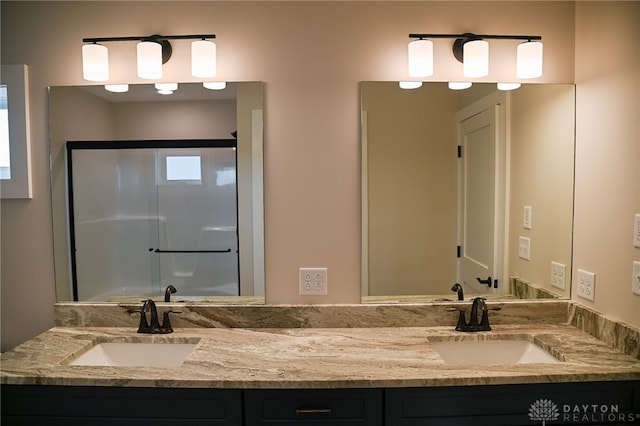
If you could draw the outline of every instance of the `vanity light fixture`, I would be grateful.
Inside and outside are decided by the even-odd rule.
[[[497,89],[499,90],[506,91],[513,90],[517,89],[521,87],[521,83],[519,83],[497,82]]]
[[[212,90],[222,90],[226,88],[226,82],[222,81],[214,81],[210,82],[203,82],[203,87]]]
[[[414,77],[427,77],[433,75],[433,42],[430,40],[420,38],[420,39],[409,42],[408,47],[408,60],[409,76]]]
[[[170,95],[174,93],[178,88],[178,83],[155,83],[154,86],[158,93],[164,95]]]
[[[448,84],[448,88],[452,90],[462,90],[470,88],[473,84],[470,82],[449,82]]]
[[[513,40],[525,40],[517,48],[517,58],[516,73],[518,78],[536,78],[542,76],[543,50],[541,36],[516,35],[478,35],[471,33],[461,34],[409,34],[410,39],[408,53],[409,75],[413,77],[426,77],[433,74],[433,44],[431,39],[455,39],[453,46],[453,54],[456,59],[463,64],[463,73],[465,77],[474,78],[484,77],[488,75],[489,67],[489,44],[486,40],[492,39]]]
[[[129,88],[129,84],[107,84],[103,87],[108,91],[116,93],[123,93],[128,92]]]
[[[83,70],[83,79],[90,81],[105,81],[109,79],[108,54],[108,47],[95,43],[90,44],[86,44],[82,46]]]
[[[402,89],[416,89],[421,87],[423,83],[420,81],[400,81],[398,86]]]
[[[176,35],[164,36],[160,35],[142,36],[114,37],[84,38],[83,43],[89,43],[82,46],[83,76],[87,81],[107,81],[109,77],[109,70],[108,47],[98,43],[128,41],[137,41],[137,74],[139,78],[148,79],[162,79],[162,65],[170,59],[172,54],[172,47],[169,40],[194,40],[191,45],[191,60],[192,76],[199,78],[208,78],[216,76],[216,46],[214,42],[209,40],[217,38],[215,34],[202,34],[198,35]]]

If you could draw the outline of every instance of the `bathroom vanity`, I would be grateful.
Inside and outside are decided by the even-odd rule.
[[[96,326],[109,317],[111,322],[127,321],[126,306],[113,305],[110,317],[86,311],[76,317],[77,325],[61,324],[2,355],[2,424],[96,424],[138,424],[146,419],[156,424],[311,424],[412,425],[435,424],[533,424],[529,414],[534,408],[540,420],[554,416],[554,424],[576,424],[575,416],[622,416],[631,423],[640,421],[640,361],[566,321],[568,302],[547,302],[549,315],[517,321],[530,306],[511,304],[512,310],[496,311],[492,332],[464,333],[454,331],[455,316],[445,311],[444,319],[452,325],[442,326],[434,318],[442,317],[442,305],[394,305],[385,316],[386,306],[344,309],[353,312],[341,318],[317,315],[340,306],[286,307],[253,306],[254,314],[261,313],[266,328],[228,327],[218,316],[218,327],[185,327],[186,321],[194,321],[200,311],[197,305],[181,305],[182,313],[175,316],[174,333],[161,335],[137,334],[134,315],[129,326]],[[140,361],[134,366],[102,365],[74,365],[81,355],[103,343],[148,344],[152,347],[180,344],[194,345],[175,367],[150,366],[155,356],[135,355]],[[520,359],[493,361],[490,350],[479,356],[481,347],[469,348],[467,344],[528,342],[552,356],[552,360]],[[436,348],[441,343],[462,344],[463,357],[453,360]],[[405,325],[419,314],[427,323],[411,326],[388,325],[385,321],[396,321],[404,310]],[[319,327],[311,318],[315,316],[343,324]],[[220,317],[243,309],[218,307]],[[565,320],[560,322],[554,312],[564,304]],[[307,325],[282,327],[298,321]],[[582,410],[587,405],[597,411]],[[378,314],[380,322],[371,319]]]

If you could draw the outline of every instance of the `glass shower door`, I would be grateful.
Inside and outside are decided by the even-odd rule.
[[[72,269],[74,300],[115,301],[122,297],[163,295],[165,286],[174,285],[182,298],[197,296],[239,295],[236,156],[235,141],[203,141],[195,146],[193,141],[111,141],[107,142],[68,142],[71,265]]]
[[[159,258],[160,283],[163,288],[170,284],[178,288],[178,299],[182,296],[222,296],[239,295],[238,261],[236,151],[233,147],[220,148],[174,149],[158,149],[157,154],[158,173],[158,248],[154,250]]]

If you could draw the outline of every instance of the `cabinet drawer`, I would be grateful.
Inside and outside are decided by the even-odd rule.
[[[329,424],[374,426],[382,424],[382,389],[318,389],[280,390],[246,390],[245,395],[245,415],[246,425],[258,425],[299,424],[320,425]]]

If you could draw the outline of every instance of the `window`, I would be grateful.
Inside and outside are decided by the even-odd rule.
[[[168,156],[166,158],[166,181],[202,181],[201,170],[201,156]]]
[[[8,110],[7,87],[6,85],[0,85],[0,179],[3,180],[11,179],[10,151],[9,138],[9,123]]]

